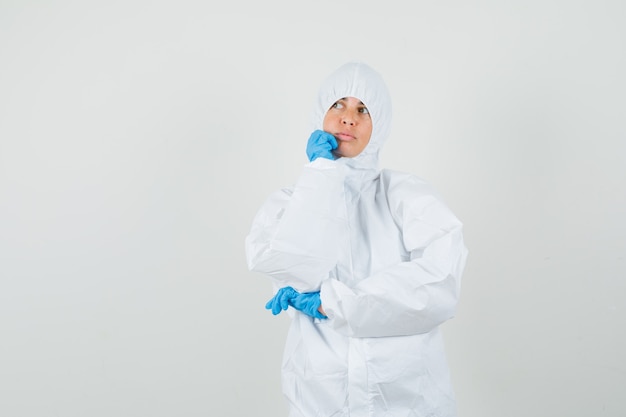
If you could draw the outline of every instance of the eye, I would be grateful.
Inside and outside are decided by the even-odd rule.
[[[331,107],[331,108],[338,109],[342,109],[344,107],[343,103],[342,103],[339,101],[335,102]]]
[[[365,107],[361,107],[358,109],[359,113],[365,114],[369,114],[369,110]]]

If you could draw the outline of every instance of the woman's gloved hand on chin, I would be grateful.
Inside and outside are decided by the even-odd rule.
[[[311,162],[320,157],[332,160],[336,158],[332,155],[332,150],[336,149],[338,145],[336,138],[330,133],[320,130],[315,130],[311,135],[307,143],[306,152],[310,162]]]

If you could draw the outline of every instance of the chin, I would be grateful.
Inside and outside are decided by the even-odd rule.
[[[352,152],[344,150],[338,149],[336,149],[335,152],[334,152],[337,157],[341,157],[348,158],[353,157]]]

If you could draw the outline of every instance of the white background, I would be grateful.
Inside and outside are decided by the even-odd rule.
[[[251,1],[217,5],[210,1],[0,1],[0,415],[9,417],[284,416],[286,408],[280,392],[279,369],[288,317],[274,317],[262,307],[271,294],[269,280],[246,269],[243,243],[255,212],[270,192],[294,182],[304,162],[310,110],[319,84],[333,70],[350,59],[364,60],[384,75],[394,102],[394,131],[382,153],[381,166],[414,173],[435,185],[464,224],[469,254],[458,316],[443,327],[461,417],[626,416],[626,307],[626,7],[624,1]]]

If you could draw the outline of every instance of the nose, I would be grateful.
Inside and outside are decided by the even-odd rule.
[[[349,114],[345,114],[342,118],[342,124],[347,125],[351,125],[352,127],[355,123],[353,115]]]

